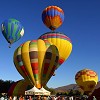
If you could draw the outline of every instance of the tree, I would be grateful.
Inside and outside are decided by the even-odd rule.
[[[68,96],[73,96],[74,94],[74,92],[71,88],[68,94]]]
[[[0,93],[7,93],[10,87],[14,82],[15,81],[7,80],[6,81],[0,80]]]

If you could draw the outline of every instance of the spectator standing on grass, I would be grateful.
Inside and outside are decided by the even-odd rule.
[[[13,100],[11,95],[8,100]]]
[[[93,96],[93,100],[97,100],[95,96]]]
[[[0,100],[4,100],[4,97],[1,97]]]

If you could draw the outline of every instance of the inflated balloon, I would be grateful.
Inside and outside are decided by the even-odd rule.
[[[42,16],[42,20],[43,22],[49,29],[54,30],[60,26],[61,26],[64,20],[64,13],[62,9],[56,6],[48,6],[44,11],[43,9]]]
[[[29,81],[38,88],[42,88],[41,87],[46,85],[46,84],[53,74],[55,70],[58,65],[59,54],[57,49],[56,46],[52,45],[46,40],[42,41],[44,40],[39,39],[37,40],[28,41],[23,44],[17,48],[14,54],[14,63],[18,71],[24,78],[24,79]]]
[[[92,70],[88,69],[85,69],[81,70],[78,72],[77,73],[75,76],[75,80],[78,85],[79,85],[81,89],[83,89],[85,94],[89,95],[89,93],[93,90],[96,85],[98,81],[98,77],[97,73]]]
[[[40,39],[47,40],[52,44],[56,46],[59,52],[59,65],[60,65],[68,58],[71,53],[72,49],[72,43],[69,37],[68,37],[64,34],[60,32],[48,32],[44,34],[39,37]]]
[[[20,80],[12,84],[8,91],[8,96],[19,96],[23,95],[24,96],[25,95],[25,91],[32,88],[33,87],[28,81],[22,80]]]
[[[8,19],[3,22],[1,28],[2,26],[1,30],[2,28],[2,33],[5,38],[10,45],[15,42],[19,40],[24,34],[24,29],[20,22],[18,20],[14,19]]]

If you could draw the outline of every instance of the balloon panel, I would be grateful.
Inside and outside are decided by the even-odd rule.
[[[96,84],[94,81],[86,81],[84,82],[79,85],[82,90],[86,91],[90,91],[91,92],[94,88]]]
[[[13,83],[8,91],[8,95],[11,96],[12,94],[13,89],[14,89],[18,82],[18,81],[14,83]]]
[[[42,86],[45,86],[46,84],[49,80],[53,74],[56,69],[58,65],[59,55],[57,48],[53,45],[51,45],[46,51],[46,53],[44,57],[42,69],[42,73],[41,78],[42,82]]]

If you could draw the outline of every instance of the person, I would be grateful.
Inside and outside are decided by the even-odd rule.
[[[4,100],[4,97],[1,97],[0,100]]]
[[[51,96],[49,96],[48,95],[47,100],[52,100]]]
[[[43,100],[47,100],[47,97],[45,96],[44,95]]]
[[[15,96],[14,95],[13,100],[17,100],[17,96]]]
[[[8,100],[13,100],[11,95]]]
[[[32,96],[29,96],[29,100],[32,100]]]
[[[73,100],[73,96],[72,97],[71,95],[70,100]]]
[[[72,97],[70,95],[69,100],[72,100]]]
[[[24,97],[21,95],[19,98],[19,100],[24,100]]]
[[[93,96],[93,100],[97,100],[95,96]]]
[[[37,97],[37,100],[41,100],[41,96],[39,94]]]
[[[62,95],[61,100],[65,100],[65,99]]]
[[[58,97],[54,96],[53,95],[52,100],[57,100],[57,98]]]

